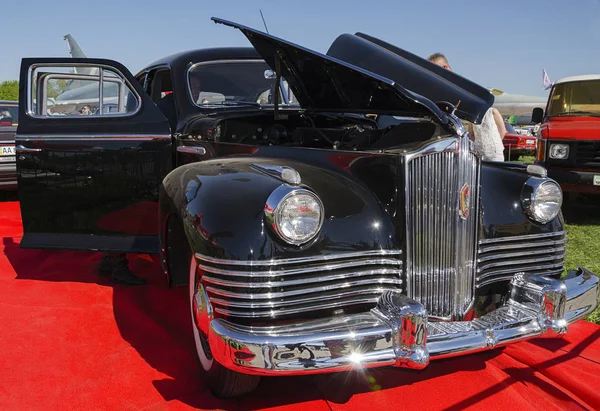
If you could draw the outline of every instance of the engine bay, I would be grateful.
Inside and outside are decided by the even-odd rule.
[[[276,117],[272,113],[229,113],[224,116],[208,116],[189,121],[185,134],[190,139],[239,144],[279,146],[292,146],[310,148],[352,150],[365,150],[399,148],[409,147],[448,133],[434,122],[426,118],[417,118],[382,116],[366,116],[353,114],[323,113],[315,114],[296,111],[279,113]]]

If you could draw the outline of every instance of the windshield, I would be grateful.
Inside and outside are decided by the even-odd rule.
[[[0,103],[0,125],[4,126],[5,125],[17,125],[18,121],[18,107],[15,101],[15,104],[10,104]]]
[[[189,85],[189,92],[193,102],[199,106],[230,105],[241,105],[245,104],[258,105],[270,105],[274,103],[273,95],[276,78],[275,74],[265,62],[260,60],[253,61],[241,60],[237,61],[206,63],[197,64],[191,67],[188,73]],[[297,102],[286,81],[282,79],[280,89],[279,104],[287,104],[296,105]]]
[[[580,81],[557,84],[553,89],[550,99],[548,111],[548,116],[557,116],[580,115],[600,116],[600,80],[588,80],[586,81]]]

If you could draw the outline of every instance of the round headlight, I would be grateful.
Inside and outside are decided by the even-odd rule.
[[[567,144],[551,144],[550,146],[550,150],[549,155],[551,159],[567,159],[569,156],[569,145]]]
[[[305,189],[295,189],[288,186],[281,186],[270,195],[265,206],[265,215],[271,227],[280,237],[280,238],[288,243],[298,245],[306,243],[315,237],[321,228],[324,216],[324,211],[322,203],[318,196],[314,193]]]
[[[560,211],[562,204],[563,197],[561,188],[555,181],[546,179],[536,178],[532,178],[527,181],[523,190],[522,200],[523,208],[531,219],[540,223],[547,223],[556,217]]]

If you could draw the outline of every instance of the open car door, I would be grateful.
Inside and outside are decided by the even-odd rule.
[[[27,58],[22,61],[20,77],[20,120],[16,135],[18,186],[24,233],[21,246],[27,248],[40,248],[140,252],[158,252],[157,203],[159,184],[171,168],[171,133],[167,120],[126,68],[117,62],[101,59],[47,58]]]

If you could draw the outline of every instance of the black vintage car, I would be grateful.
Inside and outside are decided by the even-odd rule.
[[[197,352],[208,383],[218,396],[234,396],[253,390],[260,377],[332,372],[364,367],[393,366],[422,369],[430,360],[474,352],[545,334],[566,332],[568,324],[587,316],[598,305],[598,278],[582,267],[562,279],[566,239],[561,210],[562,192],[541,166],[481,162],[458,118],[478,123],[494,99],[486,89],[392,45],[363,34],[339,36],[325,56],[241,25],[214,19],[243,31],[254,47],[207,49],[173,55],[150,65],[134,77],[118,62],[96,59],[27,58],[21,64],[21,117],[17,138],[19,186],[24,232],[21,247],[161,253],[165,275],[172,286],[189,286],[190,309]]]

